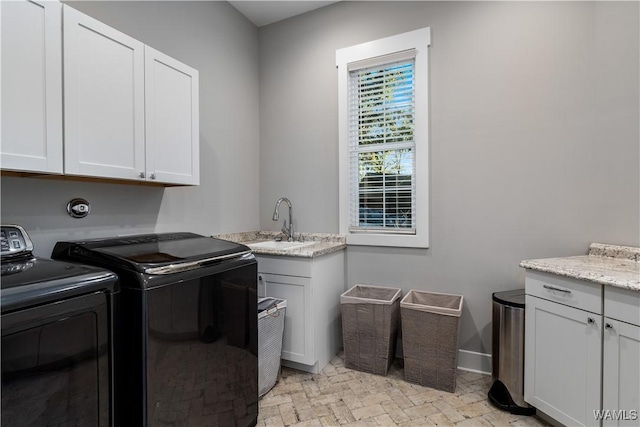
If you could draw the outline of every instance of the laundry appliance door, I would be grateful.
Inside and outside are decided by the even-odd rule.
[[[1,322],[2,328],[2,379],[2,427],[26,426],[73,425],[106,427],[110,425],[109,351],[107,294],[102,291],[61,301],[2,314]]]

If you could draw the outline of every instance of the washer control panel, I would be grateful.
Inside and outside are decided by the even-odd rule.
[[[22,227],[15,225],[2,225],[0,232],[0,254],[3,258],[7,256],[12,256],[33,251],[33,245],[27,233]]]

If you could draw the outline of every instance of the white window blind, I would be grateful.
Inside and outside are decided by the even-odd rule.
[[[348,104],[350,210],[350,232],[360,233],[416,234],[416,200],[414,120],[415,112],[415,50],[399,52],[371,62],[349,67]]]

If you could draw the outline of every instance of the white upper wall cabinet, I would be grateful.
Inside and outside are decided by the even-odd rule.
[[[59,2],[47,1],[4,1],[0,3],[1,19],[1,52],[2,75],[1,92],[2,96],[1,141],[0,167],[4,170],[11,170],[60,174],[63,170],[62,125],[62,53],[60,23],[61,6]]]
[[[146,165],[149,179],[167,183],[199,185],[199,104],[198,71],[181,63],[170,57],[145,45],[145,73]]]
[[[65,174],[95,177],[145,181],[168,184],[199,185],[199,86],[198,71],[104,24],[65,5],[64,15],[65,147]]]
[[[124,179],[145,180],[144,102],[144,44],[108,26],[65,5],[64,10],[63,28],[64,42],[65,174]]]

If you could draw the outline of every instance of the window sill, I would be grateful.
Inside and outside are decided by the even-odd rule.
[[[429,248],[428,235],[425,233],[418,233],[414,235],[393,235],[385,234],[363,233],[345,233],[347,245],[375,246],[384,247],[426,248]]]

